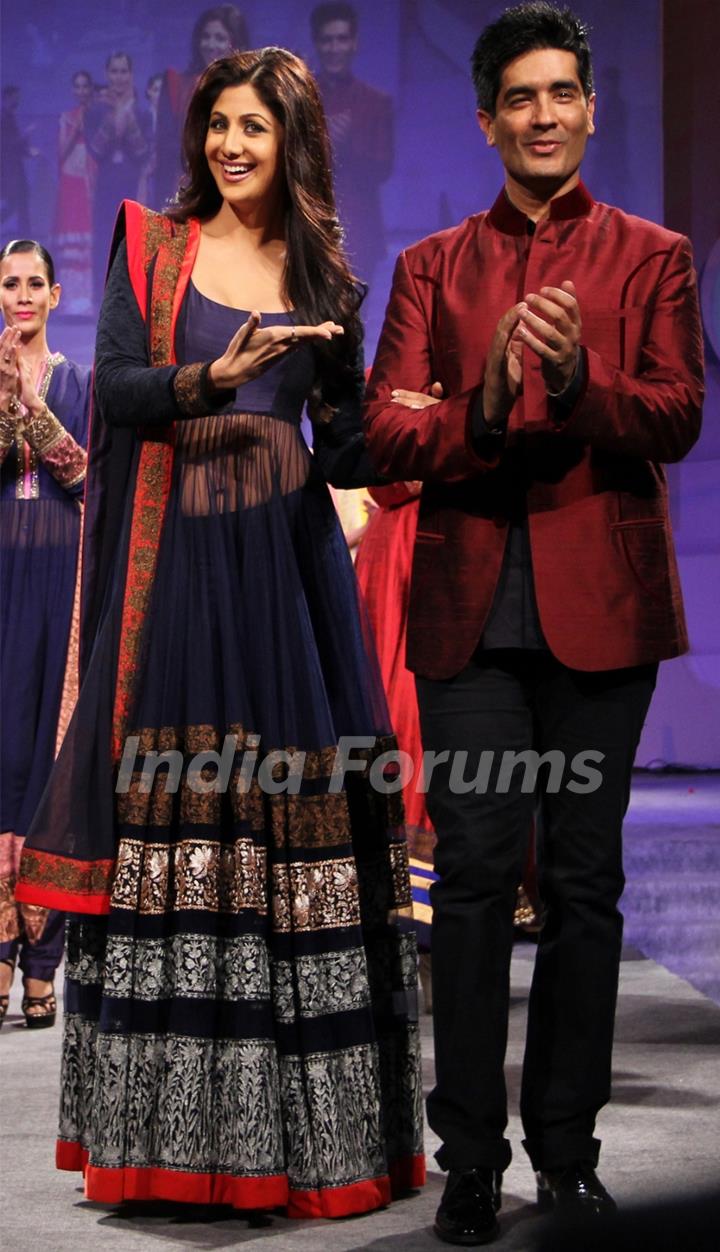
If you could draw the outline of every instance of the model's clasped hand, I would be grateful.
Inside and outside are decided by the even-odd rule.
[[[20,329],[16,327],[7,327],[0,335],[0,412],[11,414],[21,420],[20,403],[31,415],[44,405],[38,395],[30,363],[22,357],[21,350],[22,346]]]
[[[311,343],[329,341],[343,333],[343,327],[331,321],[315,326],[302,325],[261,327],[261,313],[253,311],[230,341],[223,355],[211,364],[208,377],[211,384],[217,391],[232,390],[260,375],[286,353],[306,341]]]
[[[18,352],[21,336],[20,328],[6,327],[0,335],[0,412],[7,413],[12,411],[13,403],[17,401],[18,389]]]
[[[44,407],[44,403],[40,398],[35,383],[32,367],[29,361],[20,356],[18,363],[19,399],[31,417]]]
[[[574,284],[566,279],[559,287],[543,287],[538,294],[528,294],[520,307],[518,333],[524,343],[541,358],[543,376],[549,394],[559,394],[569,386],[576,372],[582,328],[581,317]]]

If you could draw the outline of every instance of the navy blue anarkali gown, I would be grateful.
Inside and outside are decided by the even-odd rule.
[[[207,300],[188,282],[194,232],[174,235],[149,270],[150,336],[138,307],[132,206],[128,211],[128,247],[119,248],[108,285],[98,336],[96,390],[102,421],[95,463],[120,464],[101,442],[113,435],[128,454],[107,482],[122,482],[111,554],[90,551],[91,572],[105,571],[97,622],[77,711],[26,851],[25,880],[31,898],[48,900],[65,891],[79,907],[107,915],[75,921],[69,931],[59,1166],[84,1169],[87,1196],[98,1200],[175,1199],[253,1208],[285,1204],[295,1216],[341,1216],[386,1204],[394,1185],[416,1185],[424,1176],[414,934],[401,915],[411,908],[400,804],[368,784],[368,767],[392,741],[377,667],[362,631],[354,573],[322,471],[345,486],[372,475],[359,431],[360,364],[356,392],[317,436],[314,457],[305,444],[299,422],[319,367],[313,349],[303,345],[210,411],[200,365],[218,356],[247,315]],[[148,367],[169,306],[175,308],[171,364]],[[335,779],[336,747],[344,735],[362,739],[355,771]],[[140,225],[164,231],[163,220],[146,213]],[[265,322],[291,323],[289,314],[266,314]],[[106,498],[103,528],[106,549],[110,505]]]
[[[0,440],[0,720],[0,959],[14,960],[17,955],[24,976],[51,981],[62,954],[62,917],[54,912],[48,920],[38,906],[15,904],[14,887],[23,843],[53,765],[62,700],[70,704],[72,683],[65,685],[81,526],[80,502],[85,479],[89,386],[89,372],[55,353],[46,360],[38,392],[50,410],[11,439]]]

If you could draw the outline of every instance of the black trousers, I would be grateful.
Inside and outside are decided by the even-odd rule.
[[[430,890],[433,908],[432,951],[436,1084],[428,1100],[428,1121],[443,1143],[436,1156],[441,1168],[506,1167],[511,1159],[503,1067],[506,1048],[514,905],[537,794],[543,812],[538,850],[539,885],[546,914],[537,952],[530,998],[521,1097],[524,1144],[535,1169],[557,1169],[581,1159],[596,1165],[600,1144],[593,1134],[597,1112],[609,1100],[613,1031],[622,936],[622,917],[617,907],[623,888],[621,830],[629,798],[632,763],[657,676],[655,665],[602,673],[584,673],[565,668],[546,651],[479,650],[466,669],[449,681],[416,680],[424,751],[450,755],[434,766],[429,782],[428,809],[437,833],[435,864],[439,879]],[[512,770],[509,754],[529,751],[553,756],[539,768],[536,796],[532,784],[532,758]],[[588,751],[603,755],[602,761],[583,757]]]

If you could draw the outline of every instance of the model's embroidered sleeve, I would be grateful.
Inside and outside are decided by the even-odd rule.
[[[17,429],[17,419],[15,415],[8,412],[4,412],[0,411],[0,463],[1,465],[15,440]]]
[[[69,490],[77,486],[84,480],[87,462],[87,454],[47,406],[43,406],[33,417],[27,417],[23,423],[23,435],[42,461],[45,467],[62,486]]]

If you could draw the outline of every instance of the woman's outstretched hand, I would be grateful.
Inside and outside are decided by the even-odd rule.
[[[394,389],[391,393],[391,402],[399,404],[414,409],[420,409],[438,404],[445,396],[441,382],[433,382],[429,394],[403,389]]]
[[[304,341],[315,342],[328,341],[344,333],[342,326],[330,321],[314,326],[279,326],[261,327],[261,313],[252,312],[230,341],[223,355],[210,364],[208,378],[210,383],[217,391],[232,390],[261,374],[287,352],[292,350]]]

